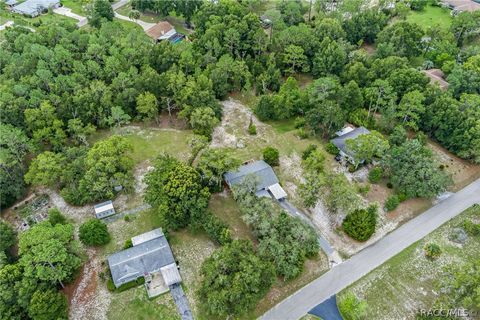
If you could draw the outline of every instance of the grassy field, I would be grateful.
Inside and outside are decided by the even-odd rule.
[[[112,130],[98,130],[90,140],[92,143],[99,140],[104,139],[111,135],[116,134],[123,136],[132,144],[133,148],[132,156],[135,163],[139,163],[149,159],[153,159],[164,152],[168,152],[178,158],[183,160],[187,158],[190,151],[186,141],[194,134],[189,130],[162,129],[154,128],[144,128],[137,126],[128,126]]]
[[[450,14],[451,11],[445,8],[438,7],[432,6],[426,6],[424,10],[420,11],[411,11],[407,17],[407,21],[419,24],[421,26],[425,29],[434,27],[438,27],[442,29],[448,29],[452,22],[452,18]]]
[[[171,320],[177,320],[181,319],[179,314],[176,312],[174,301],[170,294],[165,294],[150,300],[147,296],[145,288],[142,286],[125,291],[121,293],[115,293],[115,295],[107,315],[109,319],[127,319],[150,320],[158,319]]]
[[[90,1],[80,0],[61,0],[62,5],[72,10],[72,12],[81,15],[86,16],[87,12],[86,14],[85,6],[89,4],[87,3]]]
[[[75,23],[78,21],[71,18],[56,14],[51,14],[47,13],[34,18],[23,17],[23,16],[9,12],[3,9],[0,9],[0,25],[8,21],[14,21],[16,25],[27,26],[36,29],[39,25],[53,22],[55,23],[64,22],[71,23]]]
[[[224,193],[212,195],[209,206],[210,210],[223,221],[229,225],[235,238],[240,239],[248,239],[254,241],[256,241],[250,229],[243,221],[241,217],[241,213],[239,209],[237,204],[233,198],[230,193],[224,192]]]
[[[359,298],[367,301],[368,305],[366,319],[380,319],[384,320],[391,319],[413,319],[416,311],[421,308],[431,308],[439,291],[437,285],[442,276],[442,272],[446,266],[460,264],[479,255],[480,238],[469,237],[463,245],[452,242],[449,238],[453,229],[457,227],[467,218],[478,223],[480,219],[480,207],[476,206],[469,209],[428,236],[403,251],[341,293],[340,297],[348,291],[353,291]],[[424,255],[423,250],[424,245],[431,242],[438,244],[444,253],[435,261],[428,260]]]

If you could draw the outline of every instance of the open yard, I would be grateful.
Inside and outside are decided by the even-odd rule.
[[[411,11],[407,17],[407,21],[411,22],[416,23],[426,29],[434,27],[438,27],[442,29],[448,29],[452,22],[451,11],[445,8],[438,7],[429,5],[425,7],[423,11]]]
[[[111,293],[106,290],[106,284],[101,275],[108,273],[105,262],[107,256],[123,248],[125,241],[133,236],[162,226],[162,222],[152,209],[130,216],[130,222],[121,219],[109,224],[112,240],[109,244],[99,250],[90,252],[91,267],[85,267],[82,276],[70,290],[69,297],[75,301],[75,305],[91,305],[85,310],[80,310],[72,306],[71,315],[73,319],[86,318],[101,318],[114,319],[128,315],[137,319],[150,319],[160,316],[164,319],[176,319],[177,315],[176,309],[169,294],[162,295],[152,300],[148,299],[145,290],[142,286],[119,293]],[[186,160],[191,152],[186,142],[192,135],[191,130],[179,130],[164,125],[160,128],[143,125],[131,125],[119,128],[99,131],[90,139],[90,144],[114,134],[122,135],[132,143],[133,149],[132,156],[136,164],[135,172],[136,182],[134,194],[118,196],[114,203],[120,211],[140,205],[145,185],[141,181],[146,172],[151,168],[152,160],[162,152],[167,152],[182,160]],[[200,282],[200,268],[203,261],[210,256],[216,246],[204,233],[192,233],[189,229],[170,233],[169,238],[176,260],[178,260],[185,290],[195,318],[206,319],[198,310],[196,293]],[[298,139],[290,129],[275,128],[259,123],[259,130],[264,130],[265,139],[256,143],[254,138],[243,132],[243,121],[250,118],[242,107],[239,111],[234,108],[229,115],[234,116],[240,111],[241,119],[230,129],[246,139],[244,148],[231,147],[235,154],[243,160],[261,157],[261,150],[271,142],[282,151],[282,164],[291,157],[298,161],[298,155],[311,141]],[[244,319],[249,319],[257,317],[285,297],[328,270],[328,261],[321,252],[318,257],[306,262],[304,273],[296,279],[286,282],[279,279],[264,299],[259,303],[258,308]],[[254,239],[250,229],[241,219],[239,207],[227,191],[213,195],[210,204],[211,211],[229,225],[235,238]],[[281,180],[292,184],[297,182],[289,171],[285,170],[277,170]],[[77,224],[89,217],[90,207],[83,209],[79,217],[74,219]],[[75,217],[76,207],[67,212]],[[94,297],[100,297],[101,301],[93,302]],[[285,144],[283,139],[289,139],[289,143]],[[226,116],[227,122],[232,117]]]
[[[20,25],[30,27],[35,29],[43,24],[54,22],[55,23],[63,22],[72,23],[78,23],[75,19],[52,13],[44,14],[34,18],[30,18],[21,16],[22,15],[12,13],[0,7],[0,20],[5,22],[10,20],[14,21],[15,25]]]
[[[87,6],[89,1],[85,0],[61,0],[62,5],[66,7],[71,9],[73,13],[74,13],[85,16],[87,14],[86,10],[86,6]]]
[[[186,160],[190,152],[187,141],[194,134],[189,130],[181,130],[166,128],[147,127],[141,126],[131,125],[112,130],[105,130],[97,131],[94,136],[90,139],[92,143],[99,140],[104,139],[111,135],[116,134],[126,137],[133,147],[132,157],[135,162],[139,163],[146,160],[153,160],[159,155],[165,152],[169,153],[182,160]]]
[[[342,292],[340,296],[352,291],[358,298],[368,301],[366,319],[414,319],[416,311],[422,308],[430,308],[439,294],[438,282],[445,267],[452,265],[459,265],[473,258],[479,258],[480,237],[469,236],[464,244],[451,241],[452,232],[466,219],[470,220],[476,223],[480,223],[480,207],[476,206],[469,209],[422,240],[411,246]],[[431,242],[438,244],[443,252],[437,260],[431,261],[424,256],[423,246]]]
[[[140,12],[141,14],[139,20],[149,23],[157,23],[160,21],[166,20],[169,22],[175,27],[176,31],[182,34],[188,35],[190,32],[185,28],[184,23],[184,19],[180,17],[170,16],[164,17],[160,15],[149,11],[144,12]],[[115,11],[122,15],[128,17],[132,9],[131,5],[125,5]]]

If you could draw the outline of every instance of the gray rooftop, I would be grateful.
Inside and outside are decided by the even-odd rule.
[[[157,272],[163,267],[176,262],[175,261],[171,249],[163,233],[161,236],[116,253],[107,258],[113,281],[116,287],[128,282],[132,281],[149,273]]]
[[[233,172],[227,172],[224,176],[226,183],[231,187],[240,184],[244,180],[247,175],[253,174],[258,177],[257,191],[265,189],[279,182],[272,168],[265,161],[261,160],[245,165],[241,166],[237,171]]]
[[[369,134],[370,132],[369,130],[362,126],[362,127],[357,128],[343,135],[331,140],[332,143],[343,152],[347,154],[350,154],[347,148],[346,147],[346,140],[350,139],[354,139],[363,134]]]
[[[21,3],[15,6],[14,7],[14,11],[18,13],[29,15],[35,15],[39,13],[44,10],[48,9],[50,7],[54,7],[59,5],[60,4],[60,0],[28,0],[26,1]]]

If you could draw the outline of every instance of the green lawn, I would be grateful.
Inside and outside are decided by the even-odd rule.
[[[233,198],[230,193],[224,193],[220,194],[213,194],[209,205],[209,209],[224,222],[227,223],[232,231],[234,237],[240,239],[248,239],[254,241],[256,241],[250,229],[244,222],[241,217],[241,213],[238,207],[238,205]]]
[[[407,21],[419,24],[421,26],[425,29],[435,27],[439,27],[443,29],[448,29],[452,22],[452,17],[450,14],[451,11],[445,8],[436,7],[432,6],[427,6],[424,10],[420,11],[411,11],[407,17]]]
[[[458,227],[466,218],[478,222],[480,218],[480,207],[476,206],[467,210],[420,241],[412,245],[358,281],[340,294],[340,297],[348,291],[353,291],[357,297],[366,300],[368,305],[366,319],[397,319],[404,318],[419,309],[432,307],[439,290],[437,285],[442,276],[442,272],[446,266],[460,264],[479,255],[480,238],[469,237],[465,244],[460,245],[448,240],[454,227]],[[444,253],[436,260],[431,261],[424,257],[423,246],[430,242],[438,244]]]
[[[106,138],[114,134],[117,134],[125,137],[129,140],[133,147],[132,157],[136,164],[151,159],[153,159],[162,153],[165,152],[169,153],[182,160],[184,160],[188,158],[190,150],[187,143],[188,139],[194,134],[189,130],[162,129],[150,128],[145,128],[134,126],[128,126],[111,130],[99,130],[91,137],[90,141],[93,142]]]
[[[85,6],[89,4],[87,3],[90,1],[80,0],[61,0],[62,5],[72,10],[72,12],[81,15],[86,16]]]
[[[61,22],[74,23],[78,22],[75,19],[56,14],[49,14],[49,13],[41,15],[37,17],[33,18],[24,17],[20,15],[5,11],[6,10],[0,9],[0,20],[2,25],[5,22],[10,20],[15,22],[15,25],[27,26],[35,29],[36,28],[43,24],[50,23],[57,23]]]
[[[146,22],[152,23],[156,23],[162,20],[164,18],[152,12],[148,12],[144,13],[140,12],[141,14],[139,21],[140,20]],[[132,9],[131,5],[126,5],[116,10],[116,12],[120,14],[128,17],[130,12],[132,11]]]

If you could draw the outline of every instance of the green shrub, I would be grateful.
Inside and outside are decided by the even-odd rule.
[[[131,219],[129,215],[128,214],[124,216],[124,221],[129,222]]]
[[[112,279],[110,277],[107,281],[107,287],[110,292],[122,292],[128,290],[128,289],[136,287],[145,283],[145,278],[141,277],[135,280],[122,284],[120,287],[116,288],[114,284]]]
[[[356,168],[353,164],[349,164],[348,166],[348,170],[350,173],[354,173],[356,170]]]
[[[424,252],[426,257],[431,260],[435,260],[436,259],[440,256],[442,252],[441,247],[434,243],[427,243],[424,247]]]
[[[204,215],[202,225],[203,228],[212,240],[221,245],[224,245],[231,242],[232,240],[231,236],[231,232],[227,224],[225,223],[212,213],[208,210]]]
[[[367,208],[357,209],[352,212],[346,216],[342,224],[343,230],[351,237],[359,241],[366,241],[372,236],[375,231],[377,218],[377,209],[378,209],[376,205],[372,205]]]
[[[370,191],[370,184],[366,183],[368,184],[361,185],[363,184],[358,184],[357,187],[357,191],[361,194],[365,195],[366,194]]]
[[[398,194],[398,198],[400,202],[402,202],[408,199],[407,195],[405,193],[401,192],[399,193]]]
[[[298,130],[297,128],[297,136],[301,139],[305,139],[309,137],[309,133],[303,128],[299,128]]]
[[[367,109],[359,108],[350,113],[348,120],[348,121],[356,126],[362,126],[367,127],[369,128],[374,126],[375,124],[374,117],[368,117],[368,113]]]
[[[317,149],[317,145],[313,144],[311,144],[303,151],[302,156],[302,160],[306,160],[309,157],[311,153]]]
[[[393,184],[391,182],[387,182],[386,186],[388,187],[386,188],[392,189],[393,188]]]
[[[369,173],[368,178],[371,183],[377,183],[382,179],[383,175],[383,170],[382,168],[377,166],[377,167],[372,168]]]
[[[66,224],[66,218],[57,208],[53,208],[48,211],[48,220],[52,225],[61,224]]]
[[[305,118],[301,117],[297,117],[294,122],[294,127],[297,129],[304,127],[306,122]]]
[[[123,248],[126,249],[133,247],[133,244],[131,239],[129,239],[125,241],[124,246]]]
[[[426,134],[420,131],[416,134],[415,139],[418,140],[424,147],[427,143],[427,138]]]
[[[385,203],[385,210],[388,211],[392,211],[396,209],[400,203],[399,197],[396,195],[392,195],[388,197]]]
[[[251,122],[248,127],[248,133],[251,135],[256,135],[257,133],[256,126]]]
[[[329,142],[325,147],[326,151],[331,154],[334,155],[338,155],[340,150],[331,142]]]
[[[107,244],[111,238],[106,224],[101,221],[93,218],[88,220],[80,226],[79,231],[79,237],[82,242],[86,245],[91,246],[98,246]]]
[[[464,220],[463,223],[463,228],[468,235],[473,236],[479,236],[480,234],[480,224],[476,224],[469,220]]]
[[[365,301],[361,301],[351,292],[346,293],[338,302],[338,308],[341,314],[343,319],[348,320],[354,320],[363,319],[365,315],[367,304]]]
[[[111,292],[115,292],[116,290],[116,288],[112,279],[113,278],[109,278],[107,281],[107,289]]]
[[[265,162],[272,166],[278,166],[279,164],[279,152],[276,148],[270,147],[268,147],[263,150],[263,158]]]

